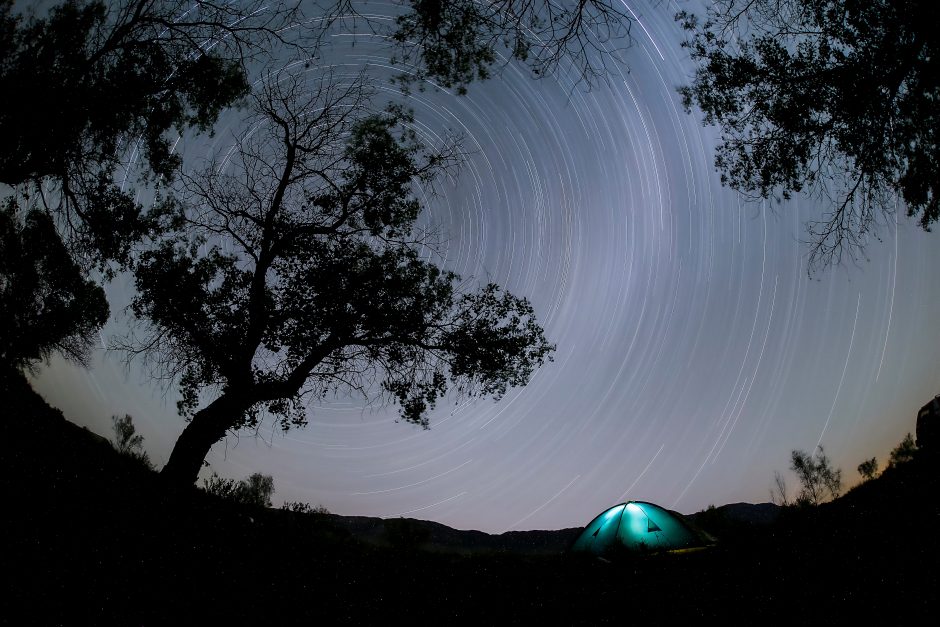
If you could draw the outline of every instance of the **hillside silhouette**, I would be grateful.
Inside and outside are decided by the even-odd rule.
[[[156,625],[202,620],[220,624],[312,622],[375,624],[381,622],[523,624],[549,619],[556,625],[636,620],[691,620],[726,619],[814,624],[889,617],[892,624],[928,623],[936,610],[938,540],[935,463],[922,457],[891,469],[819,508],[770,511],[765,505],[731,504],[694,518],[721,541],[714,548],[686,554],[643,555],[613,562],[564,552],[579,530],[517,532],[500,536],[451,529],[433,522],[308,514],[238,505],[197,490],[174,487],[135,459],[117,454],[108,441],[75,425],[36,395],[21,375],[2,376],[2,489],[7,501],[3,518],[4,564],[9,580],[0,617],[17,624],[123,624]]]

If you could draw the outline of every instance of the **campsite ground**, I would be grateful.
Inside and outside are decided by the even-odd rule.
[[[693,553],[637,556],[608,561],[583,556],[507,550],[486,552],[433,550],[403,542],[385,545],[360,539],[330,516],[248,508],[225,502],[196,489],[175,492],[133,460],[115,454],[107,443],[71,423],[36,397],[20,377],[0,381],[5,406],[0,417],[3,450],[0,462],[4,498],[2,563],[7,582],[0,621],[15,624],[86,624],[271,623],[399,623],[570,624],[729,619],[737,623],[810,624],[887,620],[889,624],[934,623],[937,606],[940,508],[936,499],[938,474],[933,463],[921,457],[851,491],[837,502],[812,510],[786,512],[773,526],[723,524],[711,530],[722,539],[717,547]]]

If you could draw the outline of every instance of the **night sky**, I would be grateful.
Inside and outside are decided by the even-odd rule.
[[[329,66],[349,77],[365,69],[379,90],[378,109],[389,99],[414,108],[418,133],[432,144],[449,130],[463,134],[470,155],[458,179],[446,182],[429,202],[421,223],[442,229],[447,239],[444,266],[464,276],[467,288],[492,280],[531,300],[557,354],[523,389],[513,389],[500,401],[449,398],[432,413],[430,431],[396,421],[397,409],[347,397],[309,408],[309,427],[284,434],[268,420],[259,431],[217,443],[208,457],[212,471],[237,479],[257,471],[275,476],[275,506],[286,500],[321,504],[336,514],[423,518],[459,528],[491,532],[583,526],[604,509],[623,500],[648,500],[686,514],[723,503],[768,501],[774,470],[786,471],[792,448],[810,451],[821,442],[850,487],[859,480],[855,467],[875,455],[883,468],[888,453],[915,425],[916,410],[940,390],[940,304],[940,235],[925,233],[903,215],[882,228],[862,259],[807,276],[804,222],[825,208],[813,198],[750,205],[722,186],[712,164],[717,133],[683,111],[675,88],[691,79],[692,68],[673,17],[677,4],[635,2],[628,6],[639,18],[627,63],[590,91],[575,85],[571,72],[537,81],[515,63],[465,96],[431,90],[405,98],[390,83],[389,50],[365,29],[338,28],[310,76]],[[152,460],[161,467],[185,423],[175,413],[176,392],[149,381],[140,366],[125,367],[121,353],[101,349],[90,372],[54,360],[33,382],[37,389],[72,420],[111,437],[111,415],[131,413]],[[222,119],[215,137],[183,138],[178,147],[189,165],[228,149],[245,116],[235,112]],[[129,278],[107,285],[113,319],[102,332],[102,347],[126,329]],[[395,6],[368,1],[362,10],[385,25]]]

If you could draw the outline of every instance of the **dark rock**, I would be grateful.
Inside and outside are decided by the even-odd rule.
[[[917,416],[916,429],[916,443],[918,450],[932,453],[936,452],[938,444],[938,428],[940,428],[940,395],[938,395],[920,409]]]

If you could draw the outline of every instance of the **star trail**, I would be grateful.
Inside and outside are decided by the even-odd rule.
[[[449,134],[461,135],[466,158],[458,173],[433,190],[418,190],[426,203],[421,225],[442,235],[440,266],[459,272],[468,287],[492,280],[531,302],[557,352],[524,388],[510,390],[501,401],[448,397],[431,413],[429,431],[396,420],[397,408],[346,397],[310,405],[308,427],[283,433],[269,421],[257,432],[230,436],[209,453],[210,470],[238,479],[256,471],[275,476],[275,501],[307,501],[339,514],[423,518],[459,528],[491,532],[583,526],[602,510],[624,500],[646,500],[686,514],[723,503],[768,501],[774,470],[786,471],[791,449],[811,450],[821,443],[852,486],[857,464],[875,455],[883,462],[889,450],[914,428],[916,410],[940,391],[940,282],[936,234],[924,233],[903,212],[883,224],[859,261],[808,274],[804,224],[826,208],[820,199],[800,196],[786,202],[747,202],[721,184],[712,162],[718,133],[684,111],[676,91],[693,72],[674,18],[676,3],[631,3],[633,43],[604,81],[587,90],[563,64],[557,75],[534,80],[523,66],[508,62],[490,81],[473,84],[465,97],[431,87],[405,95],[389,80],[395,73],[385,43],[366,22],[387,23],[398,9],[389,3],[366,2],[359,25],[334,28],[316,64],[295,71],[353,77],[363,71],[377,90],[376,110],[393,101],[414,109],[416,133],[432,147]],[[35,387],[70,418],[108,437],[112,415],[132,414],[153,462],[163,464],[185,423],[175,412],[175,391],[151,383],[137,364],[126,369],[120,353],[100,349],[89,372],[56,360],[35,379]],[[235,111],[222,119],[214,136],[183,137],[176,146],[188,164],[226,153],[245,118]],[[114,316],[102,333],[102,347],[132,322],[124,310],[132,281],[124,276],[106,287]]]

